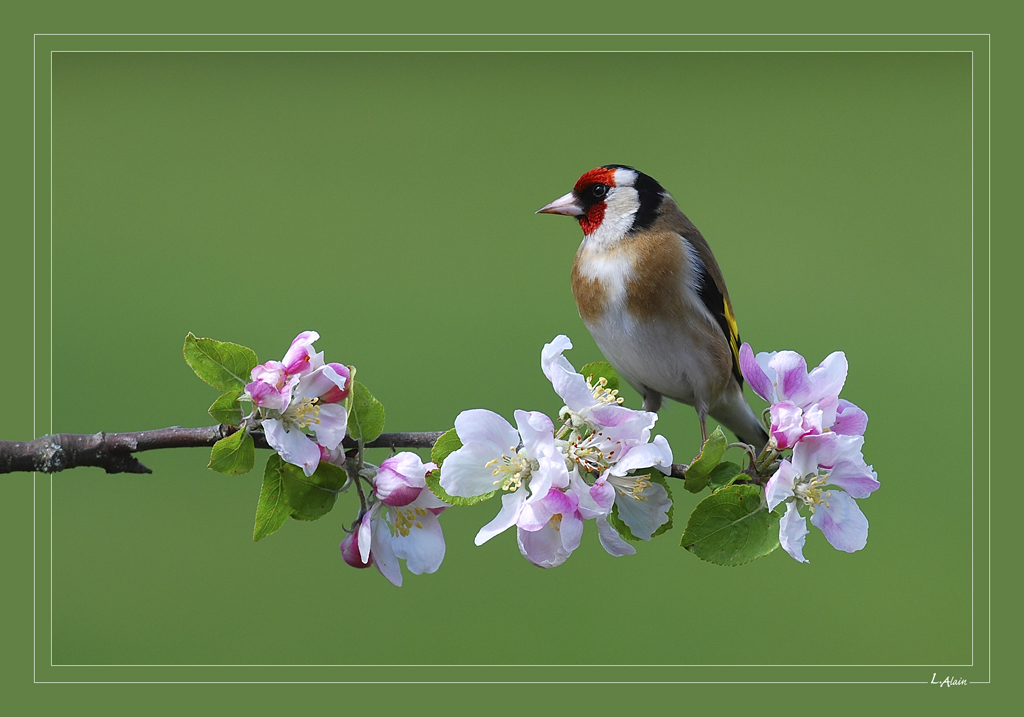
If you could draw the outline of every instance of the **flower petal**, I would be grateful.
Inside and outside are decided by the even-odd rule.
[[[401,587],[402,579],[400,566],[392,544],[392,535],[383,515],[387,510],[374,511],[374,516],[371,521],[371,552],[374,559],[374,563],[383,576],[395,585]]]
[[[819,467],[831,468],[837,461],[839,444],[837,435],[831,432],[819,435],[806,435],[794,447],[791,462],[801,477],[816,472]]]
[[[373,480],[375,494],[388,506],[404,506],[415,501],[426,486],[425,477],[429,469],[415,453],[405,451],[390,457],[381,463]]]
[[[854,498],[865,498],[880,487],[876,474],[870,466],[859,463],[845,461],[836,465],[828,475],[826,483],[841,488]]]
[[[521,529],[530,532],[538,531],[545,526],[556,513],[560,512],[556,502],[544,499],[532,502],[526,501],[516,521],[517,526]],[[549,490],[547,495],[562,494],[557,490]]]
[[[578,501],[577,508],[584,519],[590,519],[607,514],[614,499],[614,488],[605,482],[604,487],[609,491],[606,502],[607,508],[600,506],[591,493],[591,486],[587,485],[575,470],[570,475],[570,490],[575,493]]]
[[[322,353],[315,354],[312,344],[320,338],[319,334],[314,331],[304,331],[293,340],[289,349],[282,360],[285,372],[289,375],[304,374],[317,368],[323,364]]]
[[[437,517],[429,511],[425,511],[421,514],[415,515],[415,520],[410,527],[407,536],[397,532],[391,540],[396,556],[407,561],[406,566],[412,574],[434,573],[442,562],[445,552],[445,543],[441,527]]]
[[[854,435],[864,435],[868,421],[868,417],[866,413],[855,405],[843,399],[839,399],[838,404],[836,421],[830,429],[837,434]]]
[[[308,436],[297,429],[287,430],[283,422],[277,419],[264,419],[262,424],[268,444],[287,462],[303,469],[304,474],[308,477],[314,473],[319,463],[320,457],[320,450],[317,444]]]
[[[500,455],[516,449],[520,442],[520,438],[516,430],[502,416],[486,409],[470,409],[460,413],[455,422],[456,431],[463,445],[476,444],[484,444],[493,448],[493,455]]]
[[[256,406],[273,410],[282,411],[286,409],[291,398],[291,384],[286,384],[282,390],[277,389],[276,385],[260,380],[256,380],[246,385],[245,392],[252,400]]]
[[[560,530],[555,528],[550,522],[545,527],[537,531],[526,531],[521,529],[517,531],[518,544],[522,555],[533,564],[539,567],[546,568],[556,567],[561,564],[568,558],[572,551],[564,546]]]
[[[566,335],[558,335],[549,343],[544,345],[542,352],[541,363],[542,371],[549,381],[553,381],[554,368],[575,372],[568,360],[564,358],[563,353],[573,347],[571,341]]]
[[[526,497],[525,491],[519,490],[512,493],[507,493],[502,496],[502,507],[498,514],[492,521],[481,528],[474,540],[476,545],[481,545],[496,535],[515,525],[525,503]],[[444,465],[448,465],[446,459]]]
[[[323,403],[337,403],[343,401],[348,395],[350,391],[350,371],[347,366],[332,362],[323,367],[325,374],[335,385],[325,393],[320,396]]]
[[[806,525],[806,520],[800,516],[795,502],[790,502],[787,507],[787,511],[780,520],[780,544],[793,558],[800,562],[805,563],[810,562],[804,558],[802,551],[808,531]]]
[[[808,433],[804,426],[804,413],[802,409],[789,401],[782,401],[772,405],[770,409],[771,423],[770,431],[772,443],[776,449],[781,450],[792,448],[802,437]]]
[[[602,476],[596,480],[594,484],[590,487],[589,493],[595,504],[602,510],[602,514],[607,514],[611,509],[617,493],[611,483],[607,481],[607,476]]]
[[[558,530],[561,537],[563,549],[567,551],[571,554],[581,544],[584,522],[578,511],[573,510],[562,514],[562,519],[558,526]]]
[[[769,480],[765,488],[768,511],[772,510],[781,503],[794,495],[794,488],[795,480],[802,475],[792,464],[789,460],[783,460],[775,473]]]
[[[809,402],[818,402],[827,397],[838,396],[845,382],[848,371],[848,363],[844,353],[837,350],[825,358],[820,365],[811,371],[807,377],[810,395]]]
[[[837,491],[828,491],[824,495],[825,504],[817,506],[811,517],[811,523],[820,529],[833,547],[846,552],[854,552],[863,548],[866,544],[868,529],[868,522],[854,499],[846,493]]]
[[[295,388],[294,393],[297,398],[319,398],[334,388],[338,388],[339,381],[344,389],[344,381],[331,367],[323,366],[302,376]]]
[[[652,443],[645,443],[628,449],[624,457],[617,461],[609,470],[612,475],[623,476],[630,472],[646,468],[654,467],[664,474],[670,474],[673,457],[671,449],[666,439],[661,435],[657,435]]]
[[[606,517],[602,516],[597,518],[598,533],[601,544],[609,554],[617,557],[627,555],[632,555],[636,553],[636,548],[624,540],[610,524]]]
[[[361,557],[361,552],[358,541],[358,532],[347,535],[339,545],[342,559],[349,565],[358,568],[368,568],[372,563],[372,556],[368,561],[364,561]],[[369,557],[369,548],[367,548],[367,553]]]
[[[808,400],[811,393],[811,385],[808,380],[806,362],[800,354],[792,351],[780,351],[775,354],[771,361],[771,365],[776,373],[776,379],[777,395],[780,400],[788,400],[801,407],[808,405],[813,399]]]
[[[615,501],[620,519],[627,525],[635,536],[644,540],[650,540],[654,532],[668,521],[668,511],[672,506],[672,502],[669,498],[666,489],[658,483],[652,483],[635,497],[631,495],[624,495],[616,491]]]
[[[493,460],[500,460],[503,454],[496,451],[491,443],[470,443],[451,453],[444,461],[441,467],[440,485],[450,496],[471,497],[486,494],[496,489],[501,480],[496,482],[492,467],[487,465]]]
[[[319,406],[319,411],[317,415],[317,421],[312,427],[317,437],[317,441],[329,450],[333,450],[340,445],[346,433],[348,416],[344,404],[325,404]]]
[[[378,508],[374,507],[364,515],[360,523],[357,533],[357,544],[361,561],[365,563],[369,563],[372,543],[372,531],[371,522],[373,514]]]
[[[741,373],[756,394],[769,403],[775,403],[777,399],[773,382],[758,363],[749,344],[745,343],[741,346],[739,354]]]
[[[542,413],[516,410],[515,417],[523,442],[526,457],[538,461],[539,467],[532,471],[529,484],[530,502],[541,500],[551,487],[563,488],[569,485],[569,478],[564,458],[554,445],[554,428],[551,419]]]

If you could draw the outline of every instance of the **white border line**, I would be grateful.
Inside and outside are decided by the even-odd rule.
[[[33,188],[32,277],[33,356],[32,375],[32,422],[30,435],[34,438],[36,434],[37,408],[36,382],[37,360],[37,329],[36,306],[37,300],[36,249],[37,215],[37,105],[36,36],[33,36]],[[34,470],[32,474],[33,536],[33,658],[32,671],[34,684],[36,680],[37,648],[36,641],[37,607],[37,557],[36,553],[37,509],[36,501],[37,489],[37,474]]]
[[[50,667],[417,667],[447,669],[468,667],[570,667],[570,668],[649,667],[974,667],[975,627],[975,586],[974,546],[974,50],[50,50],[50,431],[53,432],[53,55],[56,53],[971,53],[971,383],[972,534],[971,575],[971,663],[969,665],[110,665],[53,664],[53,477],[50,475]],[[560,33],[37,33],[33,36],[33,436],[36,422],[36,42],[39,36],[149,37],[149,36],[264,37],[986,37],[988,58],[987,417],[991,426],[991,33],[701,33],[702,34],[560,34]],[[46,681],[45,684],[930,684],[926,681]],[[991,684],[991,432],[988,432],[988,681],[971,681],[971,684]],[[33,682],[36,683],[36,542],[35,523],[36,473],[33,473]]]
[[[991,434],[992,417],[991,412],[991,290],[992,279],[991,272],[991,197],[992,193],[991,182],[991,35],[987,36],[988,59],[987,90],[987,209],[987,332],[987,427],[987,467],[988,549],[987,555],[988,573],[988,594],[987,598],[988,608],[988,677],[987,684],[991,684],[992,664],[991,619],[992,614],[991,559],[992,546],[991,535],[991,497],[992,493]],[[973,294],[972,296],[972,328],[973,326]]]
[[[49,264],[49,316],[50,320],[49,341],[49,426],[48,433],[52,435],[53,431],[53,59],[52,51],[50,57],[50,163],[49,229],[50,239]],[[53,526],[53,501],[54,489],[53,474],[49,474],[50,532],[49,548],[50,556],[50,666],[53,667]]]

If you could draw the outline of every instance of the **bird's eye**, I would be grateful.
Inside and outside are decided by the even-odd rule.
[[[591,193],[595,199],[602,199],[606,196],[608,189],[607,185],[601,184],[596,184],[591,187]]]

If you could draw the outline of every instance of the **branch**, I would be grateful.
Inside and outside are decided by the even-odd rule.
[[[184,428],[176,426],[155,430],[119,433],[74,434],[66,433],[47,435],[32,441],[0,441],[0,473],[23,472],[55,473],[72,468],[89,466],[104,468],[107,473],[126,473],[145,474],[153,472],[131,454],[156,449],[198,447],[211,447],[218,441],[234,433],[238,428],[224,424],[199,428]],[[392,449],[431,448],[443,431],[384,433],[374,440],[365,444],[365,448],[388,448]],[[670,477],[683,479],[687,465],[673,463]],[[257,448],[270,448],[261,431],[254,431],[252,435]],[[357,442],[346,435],[343,443],[346,448],[357,448]]]
[[[52,473],[71,468],[89,466],[104,468],[107,473],[151,473],[152,471],[131,454],[138,452],[166,448],[209,447],[236,431],[235,427],[223,424],[200,428],[184,428],[176,426],[156,430],[120,433],[72,434],[67,433],[47,435],[32,441],[0,441],[0,473],[9,473],[18,471]],[[431,448],[442,432],[383,433],[376,439],[364,445],[368,448]],[[252,434],[257,448],[269,448],[262,433],[257,431]],[[347,436],[343,441],[346,448],[355,448],[357,443]]]

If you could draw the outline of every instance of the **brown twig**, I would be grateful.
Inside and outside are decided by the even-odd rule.
[[[196,428],[171,427],[153,430],[121,433],[72,434],[66,433],[47,435],[32,441],[0,441],[0,473],[23,472],[55,473],[71,468],[91,466],[103,468],[108,473],[127,473],[144,474],[153,472],[132,454],[144,451],[169,448],[211,447],[218,441],[235,432],[236,428],[225,424],[212,426]],[[385,433],[365,444],[365,448],[387,448],[392,449],[431,448],[443,432],[407,432]],[[683,479],[687,465],[673,464],[670,477]],[[252,434],[257,448],[269,448],[262,433],[257,431]],[[356,448],[357,442],[347,436],[344,441],[345,448]]]
[[[119,433],[73,434],[64,433],[44,436],[32,441],[0,441],[0,474],[20,471],[54,473],[71,468],[89,466],[104,468],[107,473],[133,473],[140,474],[153,472],[132,454],[143,451],[166,448],[209,447],[235,431],[234,427],[223,424],[198,428],[171,427],[147,431]],[[443,432],[382,433],[376,440],[366,443],[366,448],[430,448]],[[269,448],[263,435],[254,431],[253,437],[258,448]],[[344,446],[355,447],[356,442],[346,436]]]

